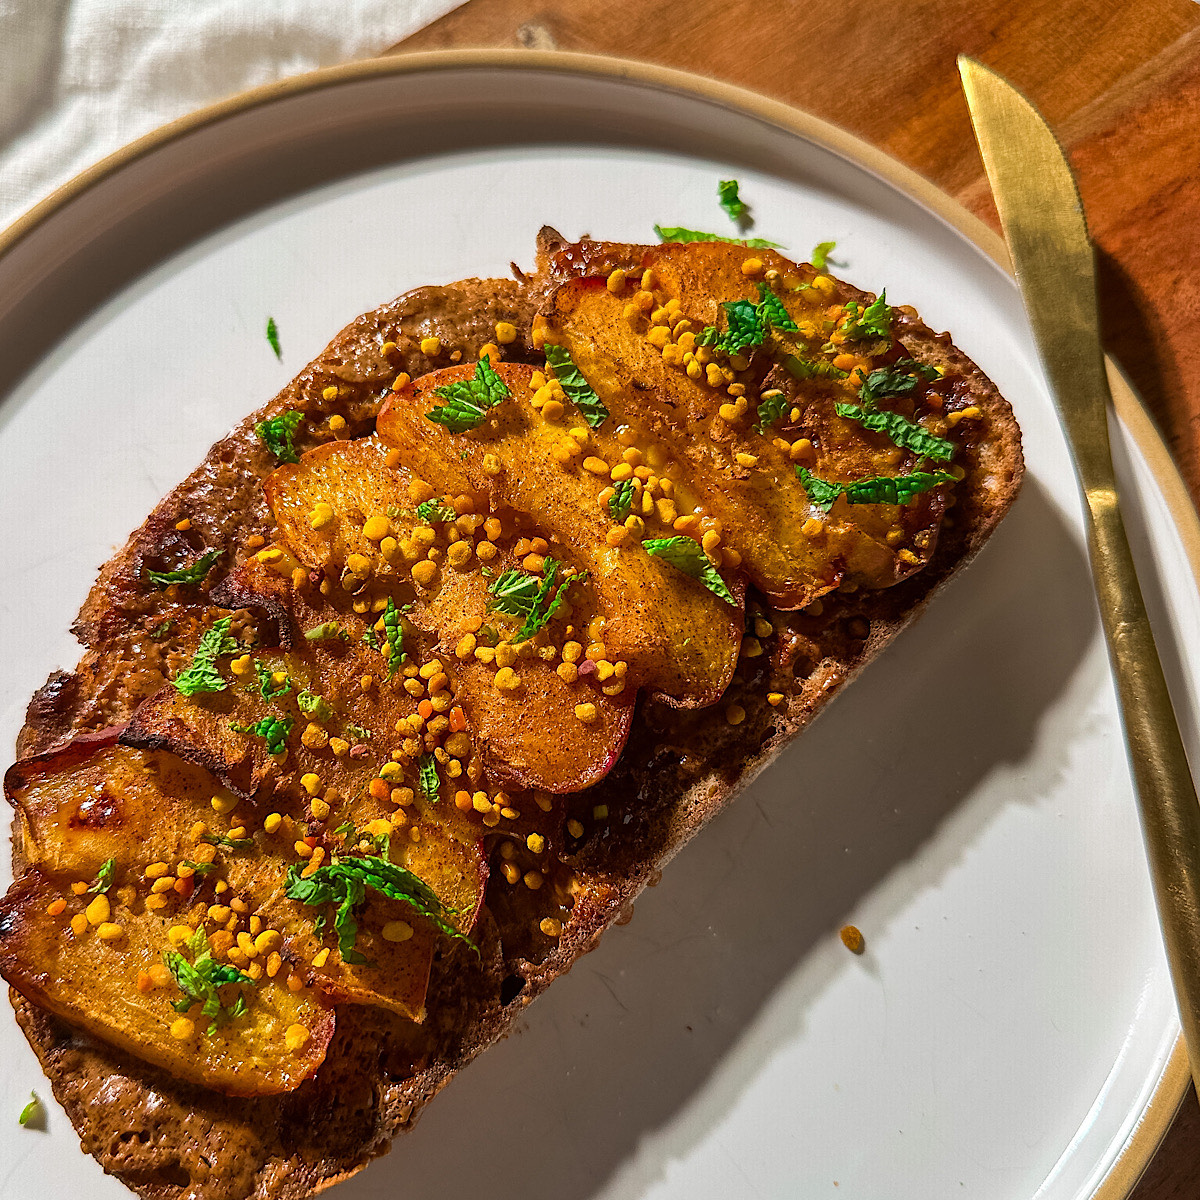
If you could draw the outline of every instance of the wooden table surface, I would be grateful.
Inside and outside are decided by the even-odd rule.
[[[1035,101],[1065,144],[1075,167],[1092,232],[1099,248],[1103,329],[1106,346],[1126,370],[1161,426],[1194,497],[1200,497],[1200,4],[1187,0],[847,0],[831,6],[780,0],[472,0],[395,48],[396,52],[486,46],[573,50],[641,59],[720,78],[780,99],[841,125],[918,171],[993,224],[997,222],[959,86],[955,55],[964,51],[1000,71]],[[1190,1091],[1168,1136],[1133,1194],[1133,1200],[1196,1200],[1200,1195],[1200,1107]]]

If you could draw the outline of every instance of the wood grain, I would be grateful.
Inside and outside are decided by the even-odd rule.
[[[998,70],[1032,98],[1055,128],[1072,159],[1100,257],[1102,318],[1106,345],[1126,371],[1158,420],[1195,498],[1200,496],[1200,193],[1200,8],[1193,0],[1000,0],[844,0],[836,6],[803,5],[793,0],[694,0],[686,5],[658,0],[473,0],[394,48],[395,52],[483,45],[572,50],[637,58],[720,78],[783,100],[843,126],[918,171],[995,225],[996,219],[960,90],[954,56],[965,51]],[[1200,1195],[1200,1106],[1190,1089],[1175,1123],[1131,1200],[1193,1200]]]

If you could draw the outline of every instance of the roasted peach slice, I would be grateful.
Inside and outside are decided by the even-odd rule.
[[[397,450],[412,473],[456,493],[483,494],[496,514],[512,510],[533,521],[547,539],[567,548],[588,574],[604,617],[602,643],[609,658],[626,662],[633,682],[680,706],[696,707],[715,702],[726,688],[736,664],[742,629],[740,581],[734,576],[726,582],[735,603],[727,603],[699,582],[646,551],[640,533],[618,525],[616,513],[599,497],[609,483],[611,463],[592,453],[586,428],[570,429],[560,418],[550,419],[535,404],[534,369],[511,363],[495,368],[509,395],[475,427],[454,433],[426,416],[439,405],[439,391],[470,380],[475,367],[452,368],[427,375],[390,396],[376,423],[382,439]]]
[[[236,1096],[268,1095],[293,1090],[319,1068],[334,1030],[334,1013],[311,987],[291,989],[282,978],[253,978],[228,964],[200,957],[204,952],[180,945],[171,951],[171,916],[118,902],[103,904],[109,919],[93,923],[83,912],[97,916],[92,897],[74,898],[59,912],[65,884],[30,868],[0,901],[0,973],[16,990],[41,1007],[184,1080]],[[180,956],[199,978],[185,993],[168,970],[162,953]],[[220,1008],[202,1011],[206,994]]]
[[[522,622],[495,609],[492,588],[505,571],[540,581],[550,559],[563,564],[562,579],[571,573],[567,551],[553,544],[529,566],[541,566],[541,575],[526,571],[512,549],[519,539],[511,521],[509,537],[488,538],[483,514],[456,511],[444,497],[425,499],[426,518],[418,513],[420,491],[404,467],[387,465],[386,450],[375,438],[328,444],[307,453],[298,464],[280,467],[263,485],[287,549],[306,567],[324,574],[326,589],[343,598],[388,595],[403,609],[403,624],[428,642],[448,677],[450,691],[467,718],[467,728],[490,774],[514,786],[558,793],[579,791],[603,778],[616,760],[628,734],[635,692],[612,675],[583,674],[562,659],[567,619],[586,629],[598,612],[594,586],[581,577],[565,585],[563,612],[532,638],[516,641]],[[401,677],[378,685],[380,697],[407,682]]]
[[[617,423],[634,431],[637,445],[656,445],[681,471],[681,483],[696,509],[720,521],[725,545],[735,553],[752,581],[780,608],[802,607],[846,580],[864,587],[886,587],[921,567],[931,551],[944,501],[944,488],[910,506],[837,503],[832,514],[815,504],[796,474],[800,463],[833,482],[904,473],[916,460],[883,436],[869,435],[836,413],[836,404],[857,402],[859,383],[874,363],[898,357],[889,340],[843,346],[842,367],[833,368],[826,347],[839,312],[833,283],[770,252],[719,243],[668,244],[646,254],[640,292],[633,281],[614,291],[599,277],[571,279],[554,291],[539,322],[547,344],[563,346]],[[706,327],[726,327],[722,304],[760,305],[766,291],[787,317],[787,331],[768,324],[766,335],[737,353],[712,351],[696,341]],[[773,359],[801,364],[810,355],[821,360],[826,374],[763,387]],[[785,396],[776,428],[757,411],[763,391]],[[799,407],[803,423],[791,416]]]
[[[21,819],[25,858],[70,897],[69,884],[93,879],[110,860],[111,896],[125,895],[136,908],[150,895],[158,913],[207,927],[219,952],[224,940],[236,945],[226,926],[235,913],[228,905],[235,898],[246,910],[243,932],[252,915],[261,926],[280,935],[276,949],[289,969],[316,986],[329,999],[382,1006],[420,1021],[437,932],[402,902],[371,893],[360,921],[357,948],[370,964],[348,963],[336,952],[336,941],[313,931],[318,913],[285,896],[288,861],[298,861],[288,841],[307,830],[304,823],[282,818],[274,834],[246,831],[232,839],[207,828],[217,822],[210,801],[216,787],[206,772],[167,753],[134,749],[116,743],[117,729],[80,739],[57,752],[15,764],[6,777],[6,790]],[[482,895],[487,872],[478,841],[447,854],[443,840],[428,835],[423,842],[398,846],[391,857],[425,880],[434,880],[463,932],[471,929]],[[403,942],[379,944],[384,926],[405,921]],[[147,961],[156,961],[164,946],[140,947]]]

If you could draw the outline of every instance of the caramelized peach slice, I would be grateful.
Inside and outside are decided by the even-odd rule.
[[[324,445],[306,454],[299,464],[280,467],[263,485],[287,548],[308,568],[324,573],[330,590],[375,596],[384,591],[405,608],[404,623],[427,636],[449,679],[449,690],[467,718],[467,728],[490,773],[515,786],[559,793],[579,791],[603,778],[620,754],[630,725],[635,688],[604,694],[614,680],[560,669],[567,618],[555,618],[542,635],[499,652],[517,656],[504,677],[497,651],[477,635],[484,625],[515,636],[521,623],[493,610],[489,586],[504,570],[521,568],[512,550],[515,535],[497,543],[486,538],[483,515],[465,513],[454,521],[423,520],[412,496],[412,477],[402,467],[385,465],[386,450],[375,438]],[[585,580],[569,587],[571,620],[585,628],[598,611],[593,587]],[[378,682],[380,697],[405,681]],[[552,545],[546,553],[565,564],[568,555]],[[485,564],[474,551],[486,543],[491,556]],[[591,716],[585,723],[576,716],[577,708]]]
[[[759,286],[770,287],[799,329],[766,339],[777,358],[818,352],[828,337],[833,286],[809,287],[815,274],[772,253],[717,243],[663,246],[644,256],[653,303],[639,307],[632,285],[616,295],[598,277],[573,279],[555,290],[540,321],[547,343],[563,345],[618,424],[634,430],[638,443],[660,445],[683,470],[682,484],[698,506],[721,522],[724,544],[736,552],[751,579],[779,608],[800,608],[846,580],[868,587],[888,586],[923,565],[927,553],[913,555],[912,544],[931,551],[943,498],[940,492],[911,506],[850,505],[841,500],[829,517],[813,504],[796,475],[797,453],[789,445],[810,433],[820,448],[803,461],[832,481],[902,473],[914,462],[882,435],[870,435],[834,414],[835,403],[856,401],[855,388],[828,380],[788,381],[788,417],[781,428],[758,428],[758,398],[771,358],[752,348],[732,359],[694,345],[704,326],[725,324],[720,305],[733,300],[759,301]],[[791,427],[790,412],[798,404],[809,416],[805,428]],[[777,273],[770,286],[763,279],[766,269]]]
[[[64,911],[49,916],[63,897],[63,884],[31,868],[13,886],[0,904],[0,974],[19,992],[43,1008],[186,1081],[232,1095],[255,1096],[288,1092],[313,1075],[324,1059],[334,1028],[335,1016],[312,988],[290,989],[284,981],[263,976],[247,987],[227,983],[216,990],[227,1011],[241,994],[246,1006],[244,1014],[227,1020],[208,1034],[209,1018],[196,1003],[181,1014],[173,1005],[186,1002],[182,992],[164,969],[162,954],[170,945],[171,917],[118,903],[109,905],[108,920],[96,923],[82,915],[82,899],[73,897]]]
[[[236,896],[263,926],[281,935],[276,949],[329,999],[383,1006],[415,1020],[421,1020],[436,932],[405,904],[372,893],[360,922],[359,948],[372,965],[343,963],[333,937],[314,934],[315,913],[284,896],[288,860],[297,861],[289,841],[305,830],[303,824],[290,820],[273,835],[248,832],[234,844],[205,842],[215,818],[210,799],[215,789],[211,778],[200,769],[165,752],[137,750],[116,743],[117,729],[98,737],[83,738],[54,753],[16,764],[5,777],[8,794],[21,818],[26,859],[67,894],[70,882],[92,880],[108,858],[114,862],[112,895],[130,887],[137,894],[163,896],[161,912],[182,921],[199,906],[211,933],[225,926],[233,914],[227,903]],[[463,932],[472,927],[481,899],[487,871],[479,844],[448,856],[440,839],[428,835],[423,842],[398,846],[392,858],[424,879],[435,879]],[[385,923],[406,920],[414,933],[401,943],[378,945]],[[153,892],[157,879],[172,883],[177,871],[186,888]],[[310,964],[326,947],[332,948],[320,968]],[[143,948],[152,960],[158,951],[152,946]]]
[[[452,368],[427,375],[391,396],[377,419],[380,437],[398,449],[411,472],[455,492],[486,494],[494,512],[511,509],[528,516],[548,539],[568,548],[588,573],[604,616],[603,640],[609,659],[627,662],[632,680],[680,706],[694,707],[713,703],[725,689],[735,668],[742,630],[741,586],[736,577],[729,582],[738,604],[730,606],[700,584],[647,552],[637,534],[609,539],[617,523],[597,496],[609,482],[609,467],[558,423],[547,419],[533,404],[533,368],[503,363],[496,369],[511,393],[475,428],[453,434],[425,416],[438,402],[437,389],[471,377],[474,367]]]

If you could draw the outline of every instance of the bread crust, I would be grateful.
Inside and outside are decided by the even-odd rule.
[[[431,978],[427,1021],[420,1027],[378,1009],[342,1007],[325,1067],[292,1094],[266,1099],[236,1099],[186,1085],[75,1030],[11,992],[17,1018],[88,1154],[146,1199],[298,1200],[348,1177],[388,1148],[459,1069],[509,1030],[522,1009],[591,948],[692,836],[758,774],[925,605],[948,578],[973,558],[1015,499],[1023,471],[1020,434],[1008,404],[974,363],[907,309],[896,309],[896,333],[915,359],[959,377],[960,399],[980,409],[981,434],[964,449],[957,505],[925,570],[889,589],[829,596],[821,614],[773,613],[776,649],[739,673],[726,697],[747,712],[736,728],[725,721],[724,705],[685,711],[643,698],[627,747],[612,773],[597,786],[565,798],[564,821],[601,803],[625,817],[620,836],[589,840],[559,857],[579,881],[578,895],[559,940],[533,939],[518,896],[491,890],[478,932],[480,961],[456,945],[442,949]],[[209,601],[185,603],[163,594],[147,597],[139,582],[145,565],[161,569],[211,546],[243,547],[248,536],[271,528],[258,484],[274,465],[253,434],[257,420],[292,407],[322,419],[341,412],[352,435],[370,432],[375,412],[400,363],[414,376],[434,367],[419,351],[420,338],[433,333],[465,362],[474,359],[502,320],[520,331],[505,356],[518,362],[538,359],[528,341],[533,315],[555,278],[548,262],[558,243],[552,233],[541,240],[541,274],[518,281],[477,280],[415,291],[355,321],[273,401],[216,444],[193,474],[165,498],[102,571],[74,626],[86,652],[74,673],[55,672],[32,700],[17,748],[21,757],[39,753],[72,735],[120,723],[182,664],[179,638],[149,636],[166,621],[205,622],[214,614]],[[595,249],[578,257],[580,270],[620,259],[618,251]],[[238,559],[228,553],[205,583],[214,590]],[[779,708],[766,703],[768,689],[786,694]],[[23,866],[19,836],[14,835],[14,865]],[[378,350],[383,341],[397,342],[391,359]],[[174,526],[187,515],[194,527],[182,535]]]

